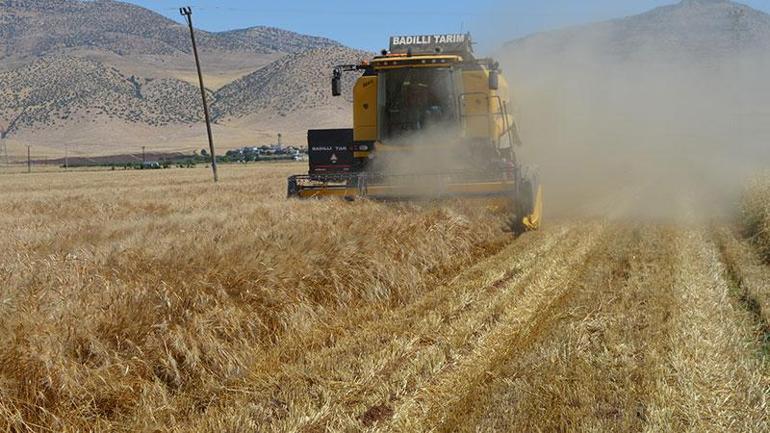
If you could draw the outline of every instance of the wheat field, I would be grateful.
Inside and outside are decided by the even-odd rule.
[[[641,222],[593,219],[549,221],[542,231],[515,238],[504,230],[504,214],[474,202],[398,203],[285,200],[285,176],[304,169],[298,164],[223,166],[221,183],[214,186],[206,169],[0,175],[0,431],[23,432],[145,431],[149,432],[512,431],[767,432],[770,391],[769,339],[770,267],[762,251],[768,244],[770,184],[759,182],[746,195],[743,230],[731,223]]]

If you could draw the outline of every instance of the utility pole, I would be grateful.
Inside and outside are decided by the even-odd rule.
[[[195,59],[198,74],[201,93],[209,143],[211,163],[213,173],[214,181],[218,183],[218,176],[215,150],[207,101],[206,90],[204,84],[197,48],[192,18],[192,11],[191,7],[180,8],[180,14],[186,18],[190,31],[193,51]]]
[[[145,146],[142,146],[142,162],[143,166],[146,165],[146,157]]]
[[[29,145],[27,145],[27,172],[30,173],[31,173],[31,146]]]
[[[0,131],[0,150],[4,157],[5,161],[5,165],[8,166],[9,164],[9,160],[7,148],[7,144],[5,138],[5,131]]]
[[[65,142],[65,163],[64,167],[66,171],[68,168],[68,144],[69,143]]]

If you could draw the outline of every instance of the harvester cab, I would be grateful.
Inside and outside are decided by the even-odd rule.
[[[510,210],[513,229],[520,232],[539,228],[542,210],[542,192],[536,176],[519,163],[515,150],[521,144],[515,120],[511,113],[508,85],[497,62],[491,59],[476,59],[469,34],[450,34],[446,35],[395,36],[390,39],[390,48],[370,61],[355,65],[340,65],[333,70],[331,91],[334,96],[342,95],[343,73],[352,72],[361,74],[353,88],[353,129],[308,130],[309,174],[290,176],[288,183],[288,196],[303,198],[334,196],[349,198],[360,197],[401,200],[406,199],[462,197],[501,197]]]

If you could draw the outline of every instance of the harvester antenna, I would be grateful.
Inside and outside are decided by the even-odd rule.
[[[207,130],[210,152],[211,164],[213,173],[214,181],[218,183],[218,177],[215,150],[210,118],[207,101],[206,90],[204,84],[196,42],[193,24],[192,21],[192,8],[188,6],[180,8],[180,14],[185,17],[188,24],[191,36],[192,44],[198,75]]]

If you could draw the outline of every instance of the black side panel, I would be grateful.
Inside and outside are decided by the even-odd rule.
[[[308,146],[310,174],[328,174],[347,173],[352,171],[355,164],[355,159],[353,155],[353,129],[329,129],[325,130],[308,130]]]

